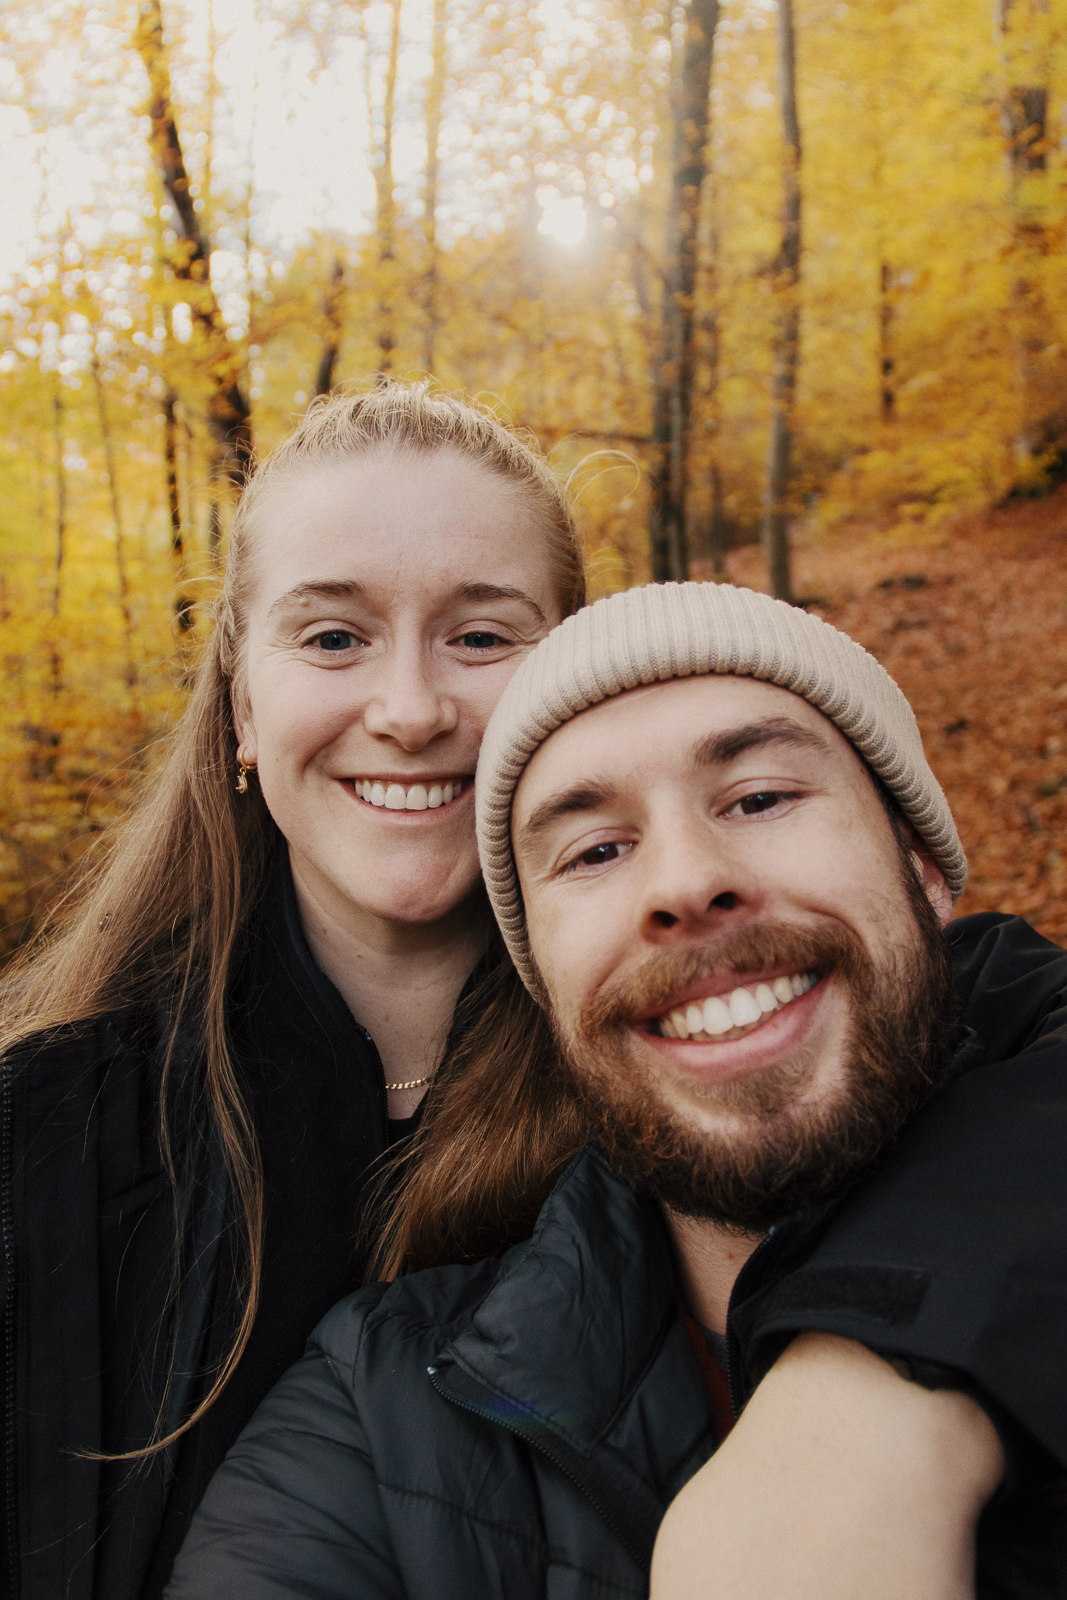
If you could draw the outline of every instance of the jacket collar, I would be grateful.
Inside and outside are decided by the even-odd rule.
[[[545,1203],[532,1238],[505,1254],[491,1290],[465,1328],[439,1357],[442,1366],[454,1364],[495,1397],[500,1409],[534,1416],[585,1455],[604,1435],[643,1379],[677,1317],[676,1281],[669,1237],[654,1203],[637,1195],[612,1174],[591,1146],[572,1162]]]

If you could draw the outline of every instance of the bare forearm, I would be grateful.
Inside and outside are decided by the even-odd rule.
[[[904,1380],[887,1363],[857,1344],[820,1333],[798,1337],[763,1381],[725,1444],[673,1502],[661,1528],[652,1568],[651,1600],[972,1600],[974,1589],[974,1533],[979,1513],[1001,1479],[1004,1464],[998,1434],[976,1401],[952,1391],[930,1392]]]

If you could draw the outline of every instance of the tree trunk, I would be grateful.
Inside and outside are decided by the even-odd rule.
[[[1011,290],[1011,320],[1019,420],[1014,446],[1020,483],[1033,474],[1033,459],[1045,442],[1046,413],[1055,407],[1055,398],[1042,395],[1042,358],[1054,320],[1048,316],[1041,280],[1041,259],[1046,250],[1044,215],[1047,125],[1049,64],[1047,42],[1040,37],[1047,23],[1035,11],[1034,0],[995,0],[995,11],[1005,88],[1000,107],[1007,168],[1014,268]],[[1018,82],[1024,72],[1032,81]],[[1037,6],[1037,12],[1047,13],[1047,6]]]
[[[330,277],[324,298],[323,308],[326,333],[313,392],[317,396],[327,396],[333,388],[343,331],[343,323],[345,278],[344,267],[340,251],[336,250],[334,256]]]
[[[67,532],[67,482],[63,443],[64,411],[59,377],[57,373],[53,393],[53,425],[55,488],[55,558],[51,605],[51,614],[57,625],[59,617]],[[59,625],[53,627],[50,645],[50,667],[53,693],[58,694],[62,687],[62,669],[58,643]]]
[[[710,501],[707,519],[703,529],[692,540],[710,560],[714,581],[726,581],[726,537],[721,468],[721,438],[722,412],[720,392],[721,328],[718,295],[719,240],[713,184],[707,183],[707,203],[702,212],[701,265],[698,280],[698,304],[700,308],[701,352],[700,412],[703,418],[706,442],[702,453],[705,464],[706,486]]]
[[[663,285],[659,362],[654,401],[651,524],[652,573],[655,581],[684,580],[688,571],[685,507],[696,350],[696,289],[700,200],[707,164],[710,83],[714,38],[720,12],[719,0],[689,0],[681,74],[676,85],[671,180],[667,230],[667,254]]]
[[[882,259],[879,270],[879,359],[880,381],[880,413],[883,424],[893,423],[896,415],[896,365],[892,338],[895,315],[895,284],[892,270],[886,261]]]
[[[796,58],[792,0],[778,0],[779,89],[784,150],[784,185],[781,244],[775,267],[775,295],[777,302],[773,356],[772,403],[766,465],[762,533],[763,549],[772,595],[792,601],[791,557],[788,528],[794,410],[799,346],[800,312],[799,298],[801,243],[801,142],[796,100]]]
[[[396,208],[393,163],[393,132],[399,55],[402,0],[390,0],[391,19],[389,48],[386,64],[381,137],[374,139],[371,88],[369,39],[364,29],[367,108],[371,126],[376,208],[376,245],[378,289],[378,324],[379,372],[385,374],[391,371],[396,340],[395,317],[395,281]]]
[[[704,409],[710,440],[710,457],[707,468],[710,503],[704,543],[715,581],[727,581],[726,535],[721,466],[721,407],[719,399],[720,332],[717,306],[711,305],[704,319],[705,334],[707,341],[707,385]]]
[[[126,664],[125,681],[130,690],[135,714],[138,714],[137,675],[134,647],[134,628],[132,615],[130,586],[125,554],[125,538],[117,476],[115,453],[99,359],[94,347],[90,363],[106,467],[115,541],[119,607],[122,618]]]
[[[177,394],[172,388],[168,388],[164,396],[163,409],[164,439],[164,465],[171,552],[180,578],[184,570],[184,549],[177,460]]]
[[[436,341],[440,324],[438,271],[439,263],[436,224],[438,195],[439,148],[447,63],[446,31],[447,23],[447,0],[434,0],[433,19],[432,68],[427,90],[426,111],[426,166],[424,192],[424,212],[425,268],[423,282],[424,335],[422,367],[431,376],[435,371]]]
[[[193,319],[204,345],[204,368],[211,376],[211,389],[208,402],[208,424],[221,475],[240,488],[251,462],[252,446],[250,407],[239,385],[244,363],[227,332],[212,285],[210,272],[211,240],[202,226],[192,196],[173,103],[167,50],[164,43],[161,0],[141,0],[135,41],[149,80],[150,144],[163,185],[175,212],[174,230],[179,236],[168,262],[176,280],[185,285]]]

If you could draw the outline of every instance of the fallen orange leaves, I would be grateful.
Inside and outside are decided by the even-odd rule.
[[[950,800],[968,855],[971,875],[957,914],[994,909],[1023,915],[1044,935],[1067,944],[1067,491],[1066,485],[1048,498],[958,518],[944,527],[933,545],[857,529],[832,542],[797,543],[796,592],[814,598],[809,608],[863,643],[897,680],[916,712],[929,759]],[[731,581],[764,587],[758,551],[745,548],[731,557]]]

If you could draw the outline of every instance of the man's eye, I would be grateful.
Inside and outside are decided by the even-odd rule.
[[[743,815],[756,815],[773,808],[783,800],[789,797],[780,791],[762,791],[744,797],[739,803],[739,809]]]
[[[494,633],[487,631],[476,630],[464,633],[460,637],[459,641],[464,647],[476,650],[489,650],[508,643],[506,639]]]
[[[620,859],[633,847],[629,844],[616,841],[611,841],[596,845],[582,852],[569,863],[567,871],[580,866],[598,866]]]
[[[322,650],[330,652],[338,652],[350,649],[355,641],[352,634],[344,630],[328,630],[317,636],[313,642],[317,643]]]

